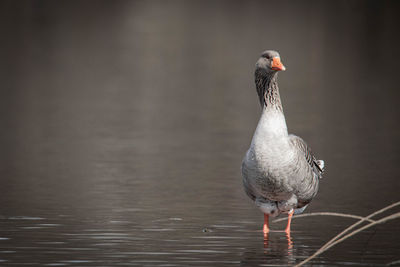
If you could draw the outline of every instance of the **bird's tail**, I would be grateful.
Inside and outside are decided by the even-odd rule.
[[[324,167],[325,167],[324,161],[322,160],[317,160],[315,161],[314,161],[316,166],[318,169],[319,173],[318,175],[319,179],[321,179],[325,169]]]
[[[322,172],[324,172],[324,167],[325,165],[323,160],[317,160],[316,163],[321,171]]]

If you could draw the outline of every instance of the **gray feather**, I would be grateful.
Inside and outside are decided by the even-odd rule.
[[[302,152],[305,158],[309,165],[318,176],[319,180],[320,178],[321,180],[324,169],[324,161],[322,160],[316,160],[316,159],[313,154],[311,149],[302,138],[292,134],[290,134],[289,137],[291,142],[296,148]]]

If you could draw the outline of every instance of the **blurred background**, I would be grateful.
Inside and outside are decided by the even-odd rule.
[[[241,161],[249,145],[260,115],[260,110],[253,79],[254,64],[263,50],[273,49],[278,51],[287,70],[279,74],[280,91],[289,132],[299,135],[311,146],[317,157],[325,160],[326,171],[317,196],[306,212],[329,211],[366,215],[399,199],[400,183],[399,114],[400,4],[393,1],[1,1],[0,88],[0,265],[85,266],[149,265],[153,266],[222,265],[262,266],[295,264],[305,258],[353,221],[334,217],[313,217],[294,220],[292,240],[277,231],[265,242],[260,231],[263,220],[262,214],[243,192],[240,171]],[[322,266],[349,264],[364,266],[383,266],[399,260],[399,221],[393,221],[354,237],[314,261]],[[284,229],[284,223],[273,225],[272,229]]]

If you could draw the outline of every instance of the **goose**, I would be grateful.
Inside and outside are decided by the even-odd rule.
[[[324,170],[324,160],[316,160],[311,150],[301,138],[288,132],[278,87],[277,77],[279,71],[284,71],[285,67],[282,63],[278,51],[268,50],[263,52],[256,63],[255,74],[255,83],[262,110],[261,116],[252,139],[251,144],[242,162],[242,172],[244,191],[254,201],[256,206],[264,213],[263,233],[267,234],[270,230],[269,225],[269,216],[275,217],[281,214],[288,213],[288,221],[285,231],[289,235],[292,215],[302,213],[317,193],[320,179]]]

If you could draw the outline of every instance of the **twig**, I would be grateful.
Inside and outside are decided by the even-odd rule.
[[[318,215],[330,216],[347,217],[349,218],[360,219],[360,220],[365,218],[366,221],[370,222],[374,222],[374,220],[368,219],[364,217],[350,214],[339,213],[331,212],[318,212],[314,213],[311,213],[296,215],[292,217],[292,219],[304,217],[313,216],[320,216]],[[287,220],[287,218],[282,218],[272,221],[274,223]]]
[[[387,266],[396,265],[400,263],[400,260],[397,260],[393,261],[389,263],[386,264]]]
[[[315,257],[329,249],[339,243],[356,234],[377,224],[380,224],[390,220],[392,220],[400,217],[400,212],[393,214],[383,218],[377,221],[375,221],[357,229],[350,233],[335,241],[328,245],[326,243],[325,246],[320,248],[320,249],[311,256],[302,262],[297,265],[294,267],[298,267],[303,265]]]
[[[293,267],[299,267],[310,261],[312,259],[329,249],[337,244],[354,235],[358,233],[375,225],[383,223],[400,217],[400,212],[393,214],[376,221],[373,222],[363,226],[356,230],[331,243],[331,244],[323,246],[326,248],[321,247],[319,250],[309,257],[303,261]]]
[[[321,249],[323,249],[328,246],[336,240],[351,230],[365,221],[366,221],[375,216],[396,206],[400,205],[400,201],[395,203],[394,203],[379,210],[372,213],[366,217],[364,217],[357,222],[352,225],[351,225],[340,233],[326,243]]]

